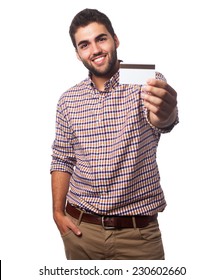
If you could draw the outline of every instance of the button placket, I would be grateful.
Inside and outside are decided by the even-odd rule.
[[[96,168],[97,170],[96,171],[98,174],[98,178],[101,180],[99,180],[101,183],[100,187],[103,194],[104,193],[108,191],[105,189],[103,181],[104,181],[104,173],[106,166],[106,155],[107,149],[105,141],[105,137],[104,116],[104,102],[105,96],[101,93],[99,98],[98,109],[97,113],[96,124],[98,127],[97,129],[99,137],[98,140],[99,140],[97,150],[97,156],[96,160],[98,163]]]

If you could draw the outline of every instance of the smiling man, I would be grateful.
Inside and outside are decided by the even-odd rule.
[[[157,73],[155,79],[149,79],[144,87],[136,85],[119,85],[119,61],[117,57],[117,49],[119,45],[119,41],[107,16],[94,9],[85,9],[75,16],[70,27],[70,35],[78,57],[89,71],[88,78],[66,91],[61,97],[58,103],[56,122],[56,136],[54,141],[51,167],[53,204],[53,216],[63,240],[67,259],[127,259],[164,259],[164,253],[161,235],[157,218],[159,212],[165,209],[166,203],[160,183],[160,178],[156,158],[156,151],[161,133],[170,132],[178,121],[176,103],[176,92],[165,80],[161,74]]]

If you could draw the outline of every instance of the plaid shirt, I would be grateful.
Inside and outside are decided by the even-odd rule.
[[[70,186],[67,198],[69,202],[88,212],[104,215],[151,215],[164,210],[166,203],[163,191],[160,185],[160,178],[156,160],[156,151],[161,133],[171,130],[161,130],[152,126],[147,118],[147,111],[140,96],[141,87],[137,85],[119,85],[119,71],[105,84],[105,91],[99,91],[89,77],[63,94],[58,102],[56,122],[56,136],[52,147],[53,149],[51,171],[62,171],[71,173]],[[165,79],[162,75],[157,72],[156,79]]]

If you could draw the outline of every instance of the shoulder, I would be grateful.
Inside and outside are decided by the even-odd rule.
[[[78,96],[83,95],[88,91],[87,80],[88,79],[86,79],[75,85],[70,88],[63,93],[62,94],[59,99],[59,103],[66,103],[71,101],[74,102],[77,98]]]

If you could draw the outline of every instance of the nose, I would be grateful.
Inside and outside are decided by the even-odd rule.
[[[100,45],[95,42],[92,44],[92,53],[95,54],[101,53],[102,49],[101,49]]]

